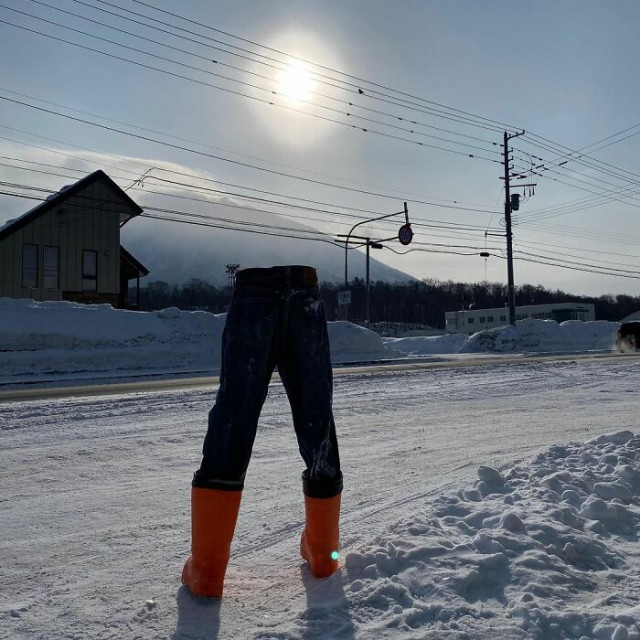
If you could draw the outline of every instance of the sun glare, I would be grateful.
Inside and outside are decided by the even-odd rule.
[[[307,102],[310,98],[314,87],[314,82],[311,76],[308,66],[302,62],[294,61],[285,68],[278,72],[277,85],[277,90],[278,94],[283,95],[296,104]]]

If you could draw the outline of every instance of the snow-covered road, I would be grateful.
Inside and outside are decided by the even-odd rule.
[[[383,611],[359,601],[347,570],[323,582],[312,579],[297,555],[303,517],[299,459],[284,389],[275,382],[264,408],[245,491],[222,603],[193,599],[179,583],[180,570],[190,547],[189,483],[196,466],[214,390],[192,389],[0,404],[0,585],[0,636],[22,638],[168,638],[249,639],[409,637],[523,637],[478,615],[476,629],[431,636],[428,616],[415,629],[415,636],[380,622]],[[334,402],[345,482],[342,523],[343,556],[357,554],[386,536],[393,540],[392,528],[458,488],[472,486],[478,465],[527,465],[538,452],[553,444],[585,440],[602,433],[626,429],[638,432],[640,364],[635,357],[603,361],[543,361],[423,370],[367,372],[336,377]],[[508,603],[493,601],[485,603],[495,619]]]

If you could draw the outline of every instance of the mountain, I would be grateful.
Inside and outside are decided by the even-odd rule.
[[[243,268],[293,264],[302,264],[315,267],[322,282],[344,282],[345,252],[343,246],[337,245],[329,235],[318,235],[317,231],[292,219],[220,203],[206,207],[206,211],[188,219],[191,225],[142,216],[129,222],[122,230],[122,244],[151,271],[146,281],[162,280],[172,284],[182,284],[195,277],[219,286],[227,283],[225,264],[238,264]],[[379,280],[390,282],[415,280],[412,276],[387,266],[371,257],[370,262],[370,277],[373,282]],[[365,278],[366,262],[364,250],[349,250],[348,255],[348,276],[350,280],[356,277]],[[280,237],[265,233],[294,234],[317,238],[322,241],[312,241]],[[253,230],[256,224],[262,224],[264,233],[251,233],[240,229],[244,226]],[[214,224],[228,226],[234,220],[234,230],[204,226]],[[171,217],[171,214],[157,213],[151,209],[145,212],[150,216]],[[273,231],[273,225],[286,229]]]

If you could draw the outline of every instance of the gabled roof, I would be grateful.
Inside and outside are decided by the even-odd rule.
[[[144,210],[132,200],[106,173],[101,170],[97,170],[72,185],[64,187],[56,193],[48,197],[46,201],[38,205],[21,216],[0,227],[0,239],[9,235],[65,201],[96,182],[101,181],[112,187],[123,201],[127,207],[131,209],[131,214],[124,220],[123,224],[131,218],[138,215]]]

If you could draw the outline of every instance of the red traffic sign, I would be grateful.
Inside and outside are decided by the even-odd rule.
[[[409,245],[413,238],[413,232],[410,223],[406,223],[400,227],[398,234],[398,238],[400,243],[405,246]]]

